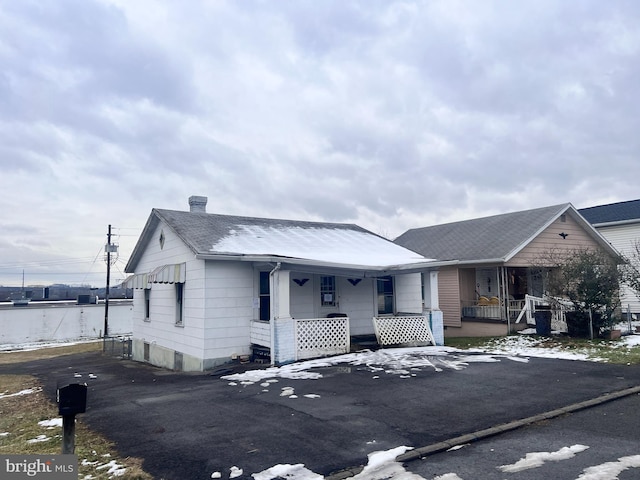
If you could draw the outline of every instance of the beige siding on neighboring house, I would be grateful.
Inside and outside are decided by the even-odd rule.
[[[460,298],[462,301],[473,302],[477,301],[476,288],[476,268],[460,268],[459,271],[460,293]]]
[[[443,315],[443,322],[445,326],[458,327],[462,326],[461,325],[460,289],[459,285],[458,268],[454,267],[445,267],[439,270],[438,277],[439,302]]]
[[[596,248],[599,244],[569,215],[565,215],[563,222],[562,217],[558,219],[553,223],[510,260],[505,264],[509,267],[539,265],[552,251],[554,255],[563,252],[571,252],[579,249],[588,248]],[[559,234],[566,234],[565,238]]]

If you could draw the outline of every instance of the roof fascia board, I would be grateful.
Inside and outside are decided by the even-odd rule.
[[[632,224],[640,223],[640,218],[635,218],[637,219],[631,219],[616,221],[609,222],[597,223],[592,224],[593,227],[597,228],[601,227],[620,226]]]
[[[196,259],[209,260],[235,261],[265,263],[284,263],[294,266],[303,266],[316,268],[339,269],[343,270],[360,271],[380,272],[401,271],[407,273],[410,271],[420,271],[432,269],[436,269],[441,266],[458,263],[458,261],[426,261],[400,265],[380,265],[372,266],[366,265],[346,264],[284,257],[265,255],[245,255],[241,254],[237,255],[226,254],[196,254]]]
[[[562,215],[567,213],[590,235],[591,235],[598,244],[612,255],[618,257],[620,256],[619,252],[606,240],[602,234],[596,230],[594,226],[587,221],[578,211],[573,205],[569,203],[555,215],[541,228],[525,242],[515,249],[503,261],[508,262],[524,248],[534,239],[538,236]]]
[[[461,266],[469,265],[486,264],[502,264],[506,262],[504,258],[495,258],[493,259],[483,259],[465,260],[461,260],[455,262]]]
[[[134,273],[139,260],[150,239],[150,235],[156,227],[159,221],[159,218],[156,214],[155,209],[153,209],[149,216],[140,236],[128,261],[125,267],[125,273]]]

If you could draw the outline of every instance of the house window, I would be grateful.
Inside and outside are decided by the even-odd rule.
[[[143,345],[143,357],[144,361],[149,361],[150,357],[150,345],[148,342],[144,342]]]
[[[183,309],[184,291],[184,283],[175,283],[175,293],[176,305],[175,326],[183,326],[183,313],[184,307]]]
[[[259,320],[268,321],[270,320],[270,274],[266,271],[261,271],[259,279]]]
[[[320,276],[320,287],[321,305],[322,307],[335,306],[336,304],[336,299],[335,276]]]
[[[394,314],[394,297],[393,278],[389,275],[384,277],[378,277],[377,282],[378,310],[378,314]]]
[[[146,288],[145,290],[144,288],[144,320],[146,321],[150,321],[150,299],[151,289]]]

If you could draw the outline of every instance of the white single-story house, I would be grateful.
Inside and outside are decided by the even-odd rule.
[[[522,315],[527,305],[527,299],[543,297],[546,289],[539,269],[546,262],[545,255],[569,255],[580,249],[600,248],[617,259],[618,253],[609,243],[570,203],[557,205],[408,230],[395,240],[397,244],[439,261],[449,261],[449,265],[442,266],[439,273],[439,304],[443,314],[446,337],[504,335],[527,327]]]
[[[133,358],[166,368],[187,371],[204,371],[239,358],[261,354],[273,364],[282,364],[302,359],[349,352],[352,337],[375,335],[381,344],[443,343],[442,313],[438,304],[438,269],[441,265],[356,225],[348,224],[253,218],[206,213],[207,197],[191,196],[189,200],[190,211],[153,209],[125,269],[131,275],[126,283],[134,289],[133,327]]]
[[[624,256],[628,258],[632,257],[640,238],[640,199],[591,207],[578,210],[580,214]],[[640,314],[640,299],[637,293],[625,285],[621,285],[621,306],[624,313],[629,312],[635,314]]]

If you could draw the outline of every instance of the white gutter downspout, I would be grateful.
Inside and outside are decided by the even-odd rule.
[[[275,337],[275,314],[279,311],[278,298],[276,283],[274,280],[274,275],[281,267],[281,262],[277,262],[276,266],[271,270],[269,275],[270,289],[270,295],[273,301],[270,306],[270,355],[270,362],[271,366],[275,366],[275,344],[276,346]]]

